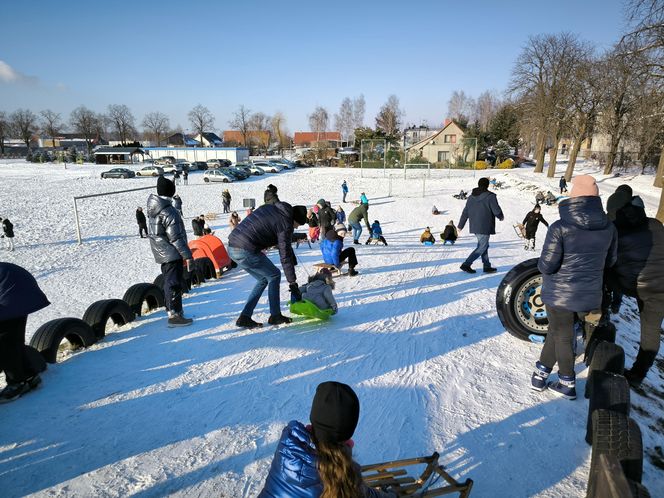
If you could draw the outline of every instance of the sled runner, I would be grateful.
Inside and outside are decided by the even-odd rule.
[[[439,454],[435,451],[431,456],[399,460],[362,466],[361,469],[363,482],[369,487],[379,489],[383,487],[388,487],[400,497],[412,496],[435,497],[455,493],[459,493],[460,498],[467,498],[470,494],[473,483],[472,479],[467,479],[462,483],[457,482],[453,477],[448,474],[438,462]],[[422,464],[427,465],[418,477],[410,476],[406,467]],[[441,477],[446,482],[445,486],[440,487],[438,482]]]
[[[328,320],[332,314],[332,309],[322,310],[310,301],[303,299],[303,300],[290,303],[290,313],[311,318],[315,318],[321,320]]]
[[[516,233],[519,238],[525,238],[525,227],[522,223],[518,223],[513,225],[513,227]]]
[[[313,265],[313,267],[319,269],[328,269],[331,273],[333,277],[336,276],[345,275],[345,273],[341,273],[340,269],[339,269],[333,265],[325,263],[317,263]],[[346,263],[346,261],[345,261],[341,263],[341,267],[343,267]]]

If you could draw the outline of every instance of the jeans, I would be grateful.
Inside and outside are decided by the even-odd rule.
[[[347,192],[346,191],[342,191],[343,195],[343,200],[341,201],[345,203],[346,201]]]
[[[353,231],[353,239],[358,241],[362,232],[362,227],[360,223],[359,222],[353,223],[351,221],[350,225]]]
[[[13,319],[0,321],[0,371],[4,370],[8,384],[18,384],[26,380],[29,376],[26,372],[26,368],[24,356],[25,331],[27,320],[27,315]]]
[[[480,257],[481,257],[483,264],[484,268],[489,268],[491,265],[489,259],[488,252],[489,246],[489,242],[490,234],[475,234],[478,242],[476,248],[467,258],[464,265],[471,266],[474,261]]]
[[[552,307],[547,305],[546,309],[549,322],[548,332],[545,341],[540,357],[540,363],[549,368],[553,368],[556,362],[558,363],[559,374],[565,376],[575,376],[574,366],[575,354],[574,349],[575,335],[574,324],[575,314],[574,312]]]
[[[231,246],[228,251],[232,260],[236,262],[238,266],[248,272],[257,282],[250,294],[241,314],[246,316],[251,317],[258,302],[266,287],[268,287],[268,294],[270,313],[273,317],[281,314],[280,307],[280,287],[281,274],[280,270],[261,252],[255,253],[242,249],[236,248]]]
[[[166,311],[177,313],[182,313],[182,287],[183,261],[179,258],[178,260],[161,264],[161,270],[164,277],[164,300]]]

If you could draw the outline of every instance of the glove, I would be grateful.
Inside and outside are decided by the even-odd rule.
[[[291,302],[297,302],[302,300],[302,295],[298,285],[296,282],[289,284],[289,289],[291,293]]]

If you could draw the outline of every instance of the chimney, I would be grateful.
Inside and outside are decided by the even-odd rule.
[[[443,128],[448,126],[452,121],[453,120],[449,118],[445,118],[444,123],[444,124]]]

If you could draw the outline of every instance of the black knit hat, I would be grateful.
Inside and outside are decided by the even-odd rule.
[[[176,188],[174,183],[170,180],[166,178],[162,175],[160,175],[157,182],[157,193],[159,196],[172,197],[175,193]]]
[[[349,385],[330,381],[318,385],[312,405],[310,416],[314,435],[317,441],[335,443],[346,441],[352,437],[358,422],[360,409],[358,397]]]
[[[300,205],[296,205],[298,206],[293,206],[293,220],[300,225],[304,225],[307,221],[307,207]]]
[[[269,184],[266,190],[267,190],[276,194],[278,191],[277,187],[274,185],[273,184]]]
[[[484,177],[482,178],[480,178],[478,182],[478,186],[480,189],[487,190],[489,186],[490,182],[488,178]]]

